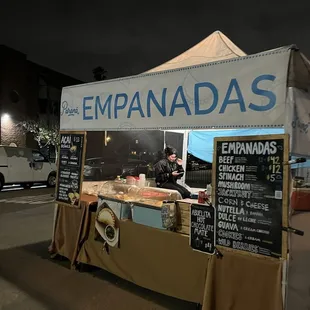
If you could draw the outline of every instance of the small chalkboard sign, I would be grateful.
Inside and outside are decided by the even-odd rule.
[[[86,132],[60,132],[60,143],[57,175],[56,198],[56,202],[67,205],[80,207],[80,199],[82,188],[83,174],[86,146]]]
[[[192,204],[190,210],[190,246],[195,250],[202,252],[213,255],[215,252],[215,208],[211,205],[196,204]]]
[[[289,135],[269,135],[265,136],[227,137],[215,138],[214,143],[213,178],[213,200],[216,211],[216,246],[220,246],[248,254],[277,258],[286,258],[287,252],[287,233],[283,231],[283,227],[287,227],[288,221],[288,167],[287,163],[289,155]]]

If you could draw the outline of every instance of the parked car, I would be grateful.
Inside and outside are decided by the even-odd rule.
[[[148,163],[144,161],[135,159],[127,159],[116,157],[102,157],[90,158],[86,159],[84,167],[84,179],[92,180],[96,181],[115,178],[119,175],[124,177],[132,175],[137,176],[141,173],[148,174]]]
[[[4,146],[0,146],[0,191],[4,185],[21,184],[25,188],[30,188],[35,183],[45,183],[52,188],[56,183],[56,173],[57,169],[55,164],[50,162],[40,151],[27,148]]]
[[[212,169],[212,163],[208,162],[207,162],[196,157],[190,154],[188,154],[187,159],[187,171],[188,171],[207,170]]]
[[[201,160],[200,163],[198,160],[199,170],[211,170],[212,168],[212,163],[206,162],[205,162]]]
[[[189,171],[195,171],[199,170],[199,165],[196,161],[192,160],[191,161],[187,161],[187,165],[186,170]]]

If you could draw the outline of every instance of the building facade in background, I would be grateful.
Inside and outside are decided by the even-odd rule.
[[[15,145],[21,147],[25,146],[36,148],[38,147],[31,134],[26,134],[19,124],[23,121],[42,119],[54,121],[59,120],[61,92],[62,87],[84,83],[83,82],[34,63],[28,60],[27,55],[0,44],[0,120],[1,124],[0,129],[0,144],[5,145]]]

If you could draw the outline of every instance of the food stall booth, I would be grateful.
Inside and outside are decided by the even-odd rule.
[[[285,153],[283,159],[287,165],[289,148],[292,155],[309,157],[309,132],[303,128],[309,124],[310,98],[305,90],[309,87],[309,63],[293,45],[253,55],[189,67],[63,88],[61,110],[61,141],[56,199],[58,203],[51,250],[70,259],[73,267],[83,264],[97,266],[133,283],[160,293],[199,304],[206,310],[245,309],[294,309],[288,307],[289,280],[288,276],[290,253],[288,192],[283,189],[283,216],[282,251],[277,257],[270,255],[253,255],[246,247],[241,250],[217,244],[210,253],[195,250],[191,244],[191,227],[193,219],[192,206],[202,209],[195,200],[183,201],[178,192],[117,182],[83,182],[78,176],[83,164],[87,131],[172,130],[227,129],[254,128],[283,128],[288,135],[283,136]],[[164,225],[162,208],[170,204],[168,211],[174,210],[176,224],[173,230]],[[68,169],[71,153],[75,153],[76,160]],[[74,175],[80,182],[73,182],[69,175]],[[289,179],[286,172],[285,183],[288,189]],[[217,179],[213,177],[213,188]],[[216,194],[213,190],[212,201]]]

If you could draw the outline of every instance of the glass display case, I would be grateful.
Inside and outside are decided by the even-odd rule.
[[[139,202],[145,204],[151,204],[149,205],[160,207],[163,201],[168,200],[172,200],[174,201],[182,199],[182,198],[179,192],[172,190],[164,189],[153,187],[138,187],[135,185],[130,185],[125,183],[121,183],[113,181],[107,181],[103,182],[83,182],[82,193],[90,195],[102,196],[114,199],[133,202]]]
[[[181,194],[177,191],[152,187],[138,187],[135,185],[131,185],[114,181],[107,181],[105,182],[84,182],[82,190],[84,194],[94,195],[98,195],[98,207],[101,208],[105,206],[110,208],[118,219],[123,220],[132,220],[132,221],[143,225],[160,229],[165,229],[162,224],[161,208],[164,201],[176,201],[182,199]]]

